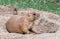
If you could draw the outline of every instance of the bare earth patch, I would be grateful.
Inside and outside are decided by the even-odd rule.
[[[24,36],[23,34],[17,34],[17,33],[10,33],[6,30],[6,27],[5,24],[9,18],[13,15],[13,13],[16,13],[14,12],[14,8],[0,5],[0,39],[60,39],[60,16],[59,15],[54,14],[50,12],[47,12],[47,11],[39,11],[39,10],[31,9],[31,8],[27,8],[27,9],[20,9],[20,8],[17,8],[17,13],[18,15],[24,15],[25,13],[28,13],[28,12],[36,12],[36,13],[39,13],[40,15],[39,18],[34,21],[34,23],[32,27],[33,27],[33,29],[36,33],[39,33],[39,34],[25,34]],[[31,24],[29,26],[31,26]],[[40,34],[41,33],[41,34]]]

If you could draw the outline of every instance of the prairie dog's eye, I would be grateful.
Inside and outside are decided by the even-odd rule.
[[[32,15],[37,15],[35,13]]]

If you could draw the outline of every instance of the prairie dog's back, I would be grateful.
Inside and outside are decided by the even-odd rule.
[[[9,32],[17,32],[15,31],[19,29],[18,28],[17,24],[18,26],[17,15],[12,16],[8,21],[7,20],[6,27]],[[16,21],[17,21],[17,22],[16,23]]]

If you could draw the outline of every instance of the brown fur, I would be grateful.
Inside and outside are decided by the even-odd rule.
[[[33,13],[29,13],[23,16],[15,15],[14,15],[7,21],[6,26],[6,27],[9,32],[18,33],[30,33],[30,30],[29,32],[30,27],[27,25],[31,22],[33,22],[38,15],[39,14]]]

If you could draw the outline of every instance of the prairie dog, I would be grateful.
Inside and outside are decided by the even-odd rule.
[[[15,15],[14,15],[8,20],[6,24],[6,30],[7,28],[8,32],[17,33],[28,33],[26,34],[30,33],[29,28],[30,30],[29,23],[34,21],[39,15],[40,14],[35,13],[28,13],[23,16]]]

